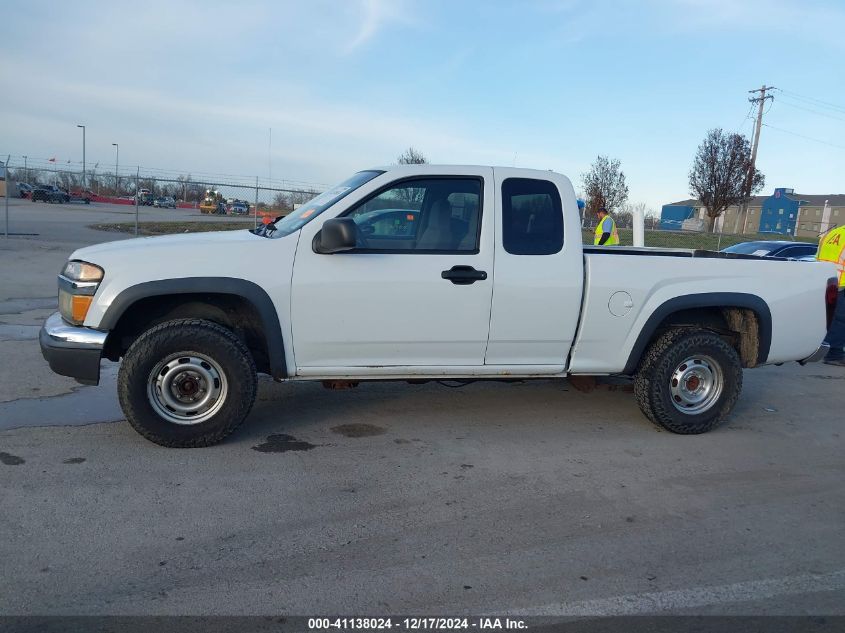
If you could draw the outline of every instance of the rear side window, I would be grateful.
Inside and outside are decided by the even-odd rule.
[[[778,252],[776,256],[783,258],[797,258],[816,254],[817,247],[810,245],[803,245],[799,246],[794,246],[786,248]]]
[[[506,252],[516,255],[546,255],[558,253],[563,245],[563,225],[561,200],[556,186],[550,181],[534,179],[510,178],[502,183],[503,243]]]

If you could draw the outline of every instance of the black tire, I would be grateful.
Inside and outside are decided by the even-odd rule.
[[[711,430],[726,418],[732,410],[741,392],[743,376],[741,362],[736,350],[720,336],[710,331],[694,329],[673,329],[664,333],[653,342],[642,359],[635,377],[634,386],[635,397],[644,415],[654,423],[674,433],[683,434],[700,434]],[[691,403],[678,396],[678,375],[689,376],[690,382],[684,382],[684,386],[691,384],[697,387],[711,382],[714,386],[713,394],[699,404]],[[704,379],[697,376],[698,371],[712,378]]]
[[[255,400],[257,385],[256,369],[253,358],[244,343],[229,330],[212,322],[199,319],[182,319],[162,323],[143,333],[129,348],[120,367],[118,378],[118,394],[122,410],[135,430],[150,441],[166,447],[185,448],[208,446],[218,443],[232,433],[247,417]],[[220,369],[224,390],[210,417],[200,422],[177,423],[169,420],[156,410],[154,403],[160,400],[150,393],[156,369],[166,359],[195,354],[211,361]],[[179,361],[170,360],[171,364],[178,365]]]

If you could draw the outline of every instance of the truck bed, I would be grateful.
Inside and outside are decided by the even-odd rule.
[[[687,302],[694,306],[702,297],[713,305],[732,306],[757,309],[765,317],[760,325],[763,353],[762,363],[776,363],[808,357],[816,351],[826,332],[825,312],[820,307],[831,269],[824,263],[802,262],[702,250],[619,247],[584,247],[585,279],[581,322],[572,351],[568,368],[571,373],[606,374],[631,372],[630,357],[642,332],[655,326],[648,321],[664,313],[663,306],[671,304],[682,310]]]

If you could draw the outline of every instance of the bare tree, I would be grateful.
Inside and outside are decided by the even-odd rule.
[[[427,164],[428,161],[424,155],[413,147],[411,146],[406,149],[403,153],[398,156],[397,161],[399,165],[418,164]]]
[[[277,192],[273,198],[272,203],[272,207],[284,213],[289,213],[293,208],[293,204],[290,192]]]
[[[646,202],[627,202],[622,205],[620,210],[615,213],[614,216],[618,226],[622,228],[630,228],[633,224],[633,218],[639,213],[643,217],[645,225],[649,225],[648,219],[656,215],[653,209],[649,208]]]
[[[609,213],[619,209],[626,201],[628,196],[628,188],[626,184],[620,161],[599,155],[591,166],[590,170],[582,175],[583,190],[586,196],[586,212],[592,214],[602,207],[606,208]]]
[[[763,174],[757,169],[751,175],[751,152],[749,140],[741,134],[724,132],[720,127],[709,131],[697,150],[689,177],[690,191],[705,207],[708,218],[708,232],[714,232],[716,219],[729,207],[747,202],[751,196],[761,190],[765,181]]]
[[[272,203],[272,207],[286,213],[293,211],[298,206],[306,203],[315,197],[319,193],[312,188],[307,189],[288,191],[279,191],[273,196]]]

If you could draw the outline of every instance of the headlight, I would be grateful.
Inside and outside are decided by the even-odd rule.
[[[68,261],[64,267],[59,277],[59,284],[58,301],[60,313],[65,320],[75,325],[83,324],[93,300],[94,296],[104,275],[103,269],[98,266],[86,262],[76,261]]]
[[[90,282],[98,282],[102,280],[104,273],[103,269],[98,266],[86,262],[78,261],[68,261],[65,266],[61,274],[69,279],[73,281]]]

